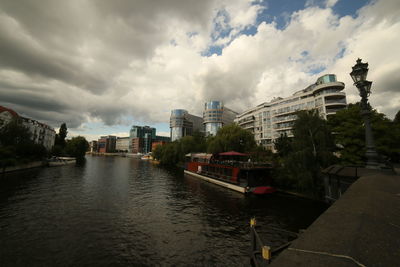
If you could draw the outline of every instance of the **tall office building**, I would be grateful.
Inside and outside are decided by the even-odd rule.
[[[293,137],[292,130],[293,124],[297,117],[295,113],[300,110],[318,109],[320,115],[325,119],[329,116],[346,107],[346,95],[342,91],[345,86],[343,82],[337,82],[336,75],[328,74],[318,78],[316,82],[305,89],[301,90],[286,98],[278,97],[269,102],[263,103],[244,112],[238,115],[235,120],[241,127],[250,131],[254,134],[256,142],[263,145],[268,148],[274,149],[273,142],[281,135],[286,133],[289,137]]]
[[[114,153],[116,149],[116,143],[117,137],[115,136],[109,135],[107,136],[101,136],[98,140],[97,142],[98,152],[103,153]]]
[[[130,132],[129,141],[129,151],[133,153],[147,153],[151,152],[151,145],[152,141],[156,139],[156,129],[148,126],[139,126],[133,125],[131,128]]]
[[[222,127],[229,124],[233,123],[238,113],[224,106],[223,101],[210,101],[205,103],[203,115],[203,119],[204,129],[206,135],[216,135],[217,131]]]
[[[170,131],[171,141],[177,140],[185,136],[194,134],[192,132],[198,131],[203,132],[203,118],[190,114],[184,109],[176,109],[171,111],[170,124]]]

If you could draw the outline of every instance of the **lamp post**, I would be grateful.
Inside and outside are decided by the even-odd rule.
[[[375,149],[374,140],[370,120],[371,109],[368,100],[368,96],[370,95],[372,82],[366,80],[367,75],[368,71],[368,63],[362,63],[359,57],[356,64],[352,67],[352,71],[350,74],[354,82],[354,84],[357,88],[361,97],[361,115],[363,118],[365,126],[365,135],[366,151],[365,155],[367,159],[366,167],[370,169],[379,169],[378,159],[378,155]]]

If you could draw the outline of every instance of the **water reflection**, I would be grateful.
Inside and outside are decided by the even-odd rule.
[[[78,166],[66,166],[33,170],[8,175],[0,180],[0,237],[0,261],[8,266],[25,265],[51,266],[56,265],[103,265],[123,266],[136,264],[149,265],[248,265],[249,238],[248,224],[250,216],[256,216],[260,224],[279,227],[295,231],[308,226],[324,207],[309,201],[285,196],[272,196],[265,198],[249,197],[188,176],[184,176],[182,170],[165,170],[140,159],[112,157],[88,157],[85,164]],[[277,242],[282,236],[275,232],[271,232],[271,242]]]

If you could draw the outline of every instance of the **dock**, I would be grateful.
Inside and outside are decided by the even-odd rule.
[[[373,174],[366,176],[360,177],[349,189],[304,232],[284,251],[270,264],[273,266],[305,266],[309,267],[318,266],[400,266],[400,175]]]

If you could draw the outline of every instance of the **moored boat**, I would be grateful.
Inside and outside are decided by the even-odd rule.
[[[71,164],[75,164],[76,162],[76,158],[70,157],[54,157],[48,161],[48,166],[52,167],[57,166],[61,166]]]
[[[207,181],[242,193],[249,193],[261,195],[274,193],[276,191],[272,184],[272,175],[271,177],[272,168],[271,164],[265,163],[257,163],[247,160],[249,155],[237,152],[231,151],[230,152],[220,153],[216,155],[201,153],[191,153],[186,155],[185,172],[187,174]]]
[[[143,160],[152,160],[153,159],[151,155],[152,154],[148,154],[144,155],[140,158]]]

